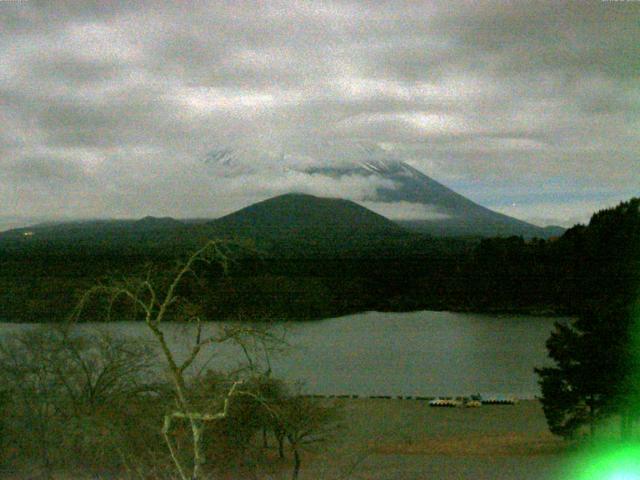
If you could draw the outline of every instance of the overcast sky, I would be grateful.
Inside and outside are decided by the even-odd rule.
[[[58,218],[170,216],[216,216],[290,189],[355,198],[375,187],[358,178],[332,180],[295,171],[298,163],[335,161],[340,152],[325,156],[320,149],[306,148],[323,142],[368,143],[404,161],[478,203],[538,224],[585,222],[593,211],[640,194],[640,1],[520,2],[374,2],[271,1],[267,2],[86,2],[17,0],[0,2],[0,215]],[[252,167],[229,174],[204,164],[209,152],[229,147],[251,157]],[[293,169],[274,168],[280,161]]]

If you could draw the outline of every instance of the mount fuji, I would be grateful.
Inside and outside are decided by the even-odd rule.
[[[271,175],[307,174],[310,184],[320,176],[340,181],[357,178],[371,184],[370,193],[358,198],[352,198],[346,190],[343,196],[389,218],[405,228],[434,236],[462,236],[471,237],[516,236],[546,238],[561,235],[565,230],[561,227],[540,227],[494,211],[476,203],[442,184],[401,160],[394,158],[380,149],[361,146],[355,150],[342,150],[325,153],[321,150],[311,157],[280,154],[279,156],[240,150],[222,149],[210,153],[204,162],[220,176],[259,175],[261,171],[268,170]],[[311,191],[315,194],[323,194],[315,190]],[[334,191],[328,196],[336,196]],[[300,189],[305,192],[305,185]]]

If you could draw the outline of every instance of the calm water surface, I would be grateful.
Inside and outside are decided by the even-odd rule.
[[[533,367],[548,364],[545,343],[556,319],[539,317],[486,315],[444,312],[421,311],[408,313],[387,313],[371,312],[312,322],[288,324],[284,327],[286,338],[290,346],[285,354],[273,354],[270,359],[275,375],[286,380],[303,382],[302,391],[315,394],[400,395],[434,396],[502,393],[515,395],[521,398],[531,398],[540,393]],[[203,353],[195,369],[202,367],[224,370],[237,367],[243,360],[241,349],[232,345],[217,345]],[[119,335],[153,340],[145,324],[125,322],[114,324],[85,324],[82,328],[101,328]],[[165,328],[172,347],[181,356],[186,356],[193,331],[185,325],[167,324]],[[4,333],[30,327],[15,324],[0,324],[0,331]],[[208,323],[205,328],[211,332],[224,324]]]

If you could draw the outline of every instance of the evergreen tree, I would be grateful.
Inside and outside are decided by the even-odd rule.
[[[541,402],[551,432],[566,437],[572,437],[582,425],[588,425],[592,434],[597,420],[609,415],[623,412],[632,400],[631,375],[633,371],[633,357],[630,347],[630,324],[631,316],[627,308],[613,306],[606,309],[597,308],[568,324],[557,323],[547,343],[550,358],[556,363],[555,367],[536,368],[542,393]]]

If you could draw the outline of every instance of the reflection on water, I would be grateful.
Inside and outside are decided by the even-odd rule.
[[[409,313],[386,313],[372,312],[319,321],[289,324],[283,327],[290,347],[285,354],[270,355],[274,375],[292,382],[304,382],[302,390],[309,393],[332,394],[427,396],[466,395],[473,393],[508,393],[523,398],[532,398],[539,392],[533,368],[547,363],[545,343],[556,319],[536,317],[497,316],[443,312],[422,311]],[[193,369],[206,368],[226,370],[238,367],[245,357],[236,345],[215,345],[201,354]],[[169,324],[164,326],[168,340],[180,358],[186,356],[193,336],[193,328],[183,325]],[[99,328],[125,336],[153,340],[145,324],[125,322],[114,324],[85,324],[83,328]],[[30,326],[1,323],[3,332],[16,331]],[[218,329],[224,324],[212,322],[205,326],[205,335]]]

